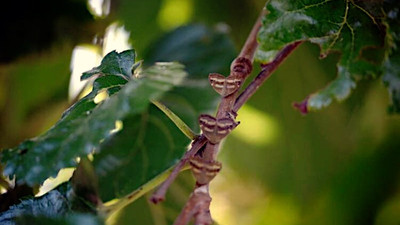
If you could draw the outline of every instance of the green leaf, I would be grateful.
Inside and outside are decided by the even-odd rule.
[[[176,30],[167,34],[155,43],[153,44],[151,49],[144,56],[146,65],[150,65],[155,62],[170,61],[177,61],[185,65],[186,70],[191,74],[191,78],[198,78],[202,79],[206,78],[209,73],[216,72],[225,74],[229,73],[229,65],[236,56],[235,48],[233,43],[227,36],[227,34],[217,30],[208,28],[203,25],[190,25],[177,28]]]
[[[228,38],[227,34],[217,30],[208,28],[203,25],[190,25],[181,27],[167,34],[154,44],[152,49],[147,52],[144,57],[146,63],[153,63],[159,61],[177,61],[183,64],[190,75],[179,88],[175,88],[172,92],[168,92],[161,101],[167,106],[185,122],[190,128],[196,132],[200,132],[197,120],[200,113],[210,113],[216,109],[220,96],[213,90],[208,81],[208,74],[213,72],[224,74],[229,74],[230,63],[237,56],[233,42]]]
[[[53,190],[44,196],[39,198],[34,198],[21,201],[21,203],[10,207],[10,209],[0,214],[0,224],[15,224],[15,220],[23,216],[47,216],[49,217],[62,216],[70,211],[70,206],[66,196],[66,193],[58,190]]]
[[[65,183],[41,197],[25,199],[18,204],[11,206],[7,211],[0,213],[0,224],[5,225],[17,225],[30,224],[28,225],[36,224],[40,225],[49,224],[65,224],[69,225],[82,224],[104,224],[102,220],[93,214],[83,214],[83,212],[87,212],[94,213],[94,211],[73,192],[69,183]]]
[[[25,216],[17,219],[17,224],[20,225],[101,225],[106,224],[99,217],[89,214],[83,214],[73,213],[75,214],[70,214],[64,217],[48,217],[38,216],[40,217]],[[12,225],[14,224],[10,224],[8,225]]]
[[[387,41],[391,49],[383,65],[383,81],[387,87],[391,98],[391,105],[389,108],[390,112],[400,113],[400,19],[399,15],[400,7],[400,2],[393,0],[386,0],[384,3],[384,7],[387,14],[388,32]]]
[[[128,50],[118,53],[114,50],[106,55],[101,62],[101,66],[95,67],[91,70],[83,73],[81,77],[82,80],[87,79],[97,74],[110,75],[119,75],[124,77],[128,79],[132,76],[132,71],[135,60],[135,50]]]
[[[137,190],[142,194],[147,191],[140,191],[143,186],[162,174],[178,162],[186,150],[190,140],[174,125],[170,119],[155,106],[151,107],[140,115],[135,115],[123,120],[123,129],[102,143],[100,153],[95,155],[93,164],[99,179],[99,190],[102,201],[106,201],[116,198],[130,198],[129,194]],[[198,131],[198,116],[202,113],[212,113],[216,108],[219,97],[208,83],[208,72],[227,72],[232,59],[235,57],[234,46],[227,36],[219,32],[211,30],[201,25],[182,27],[168,34],[157,43],[152,46],[156,46],[145,55],[145,62],[150,63],[158,61],[179,61],[185,64],[187,71],[191,72],[187,78],[181,84],[165,94],[159,101],[166,105],[186,123],[192,129]]]
[[[100,145],[101,153],[95,155],[93,163],[95,170],[99,177],[100,198],[104,201],[108,201],[116,197],[123,197],[149,181],[175,164],[182,156],[191,140],[190,140],[178,129],[166,115],[155,106],[152,106],[141,115],[132,116],[123,120],[123,128],[120,132]]]
[[[123,120],[128,117],[136,115],[140,115],[147,110],[151,100],[157,100],[175,85],[181,83],[186,74],[183,70],[183,66],[177,63],[159,63],[143,71],[140,75],[141,79],[131,79],[119,92],[97,105],[93,102],[96,94],[100,88],[114,88],[115,84],[120,85],[120,82],[110,81],[116,76],[110,75],[98,78],[91,93],[73,106],[66,112],[58,123],[46,133],[31,140],[26,141],[16,148],[3,151],[1,157],[2,162],[6,164],[4,174],[9,176],[16,175],[19,182],[25,182],[30,185],[42,183],[46,179],[51,176],[55,176],[61,168],[77,166],[76,158],[92,153],[101,151],[98,147],[101,142],[112,136],[112,131],[115,127],[116,121]],[[121,65],[126,65],[125,63],[117,62]],[[106,79],[110,82],[101,82]]]
[[[301,106],[304,112],[320,109],[327,106],[334,100],[340,101],[347,98],[359,80],[374,77],[380,72],[380,64],[383,58],[370,59],[366,53],[368,49],[374,48],[378,50],[384,46],[385,28],[382,22],[381,7],[378,1],[370,1],[366,2],[345,0],[312,0],[300,1],[292,0],[288,1],[270,0],[266,7],[269,12],[264,18],[262,27],[258,35],[260,45],[256,56],[261,62],[266,63],[273,59],[278,51],[288,44],[297,41],[308,41],[318,44],[321,49],[321,58],[332,52],[341,52],[341,57],[337,65],[338,74],[337,78],[321,90],[309,96]]]

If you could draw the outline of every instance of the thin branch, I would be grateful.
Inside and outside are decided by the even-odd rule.
[[[186,225],[193,216],[195,220],[195,224],[204,225],[212,224],[211,214],[210,216],[209,206],[211,199],[209,192],[209,182],[199,187],[196,187],[194,191],[180,215],[175,221],[174,225]],[[260,28],[262,18],[266,13],[263,11],[254,25],[239,55],[231,64],[231,71],[229,77],[240,80],[240,86],[244,83],[245,79],[249,76],[252,70],[252,64],[254,57],[254,55],[258,45],[257,40],[257,35]],[[234,93],[223,97],[219,106],[216,117],[218,119],[222,119],[231,116],[232,109],[238,94],[239,87]],[[220,147],[219,143],[214,144],[208,141],[201,157],[206,161],[215,161]]]
[[[189,223],[192,218],[195,218],[195,225],[210,225],[214,222],[211,217],[209,207],[210,207],[211,199],[209,192],[208,185],[203,185],[195,188],[195,189],[189,198],[184,208],[176,219],[173,225],[185,225]]]
[[[205,144],[207,140],[204,136],[199,137],[193,141],[191,149],[185,153],[185,154],[175,167],[172,172],[168,177],[153,194],[149,201],[151,201],[156,204],[164,200],[165,200],[165,196],[168,188],[171,185],[190,158],[194,157],[201,147]]]
[[[189,126],[184,122],[174,113],[166,106],[162,103],[158,101],[152,100],[151,102],[156,106],[162,111],[163,111],[165,115],[169,117],[172,122],[191,140],[193,140],[197,138],[199,136],[194,132],[193,132]]]
[[[209,126],[213,126],[220,121],[227,118],[235,118],[238,110],[255,92],[259,87],[280,64],[301,42],[296,42],[284,48],[270,64],[263,65],[263,70],[238,98],[238,92],[239,88],[234,92],[222,98],[214,121],[208,122]],[[185,225],[189,223],[193,217],[196,225],[207,225],[212,224],[212,221],[209,209],[211,198],[209,192],[209,183],[201,184],[198,182],[187,203],[181,213],[177,218],[174,225]],[[266,13],[263,11],[254,25],[238,57],[232,62],[230,75],[225,79],[235,80],[239,80],[240,86],[244,83],[245,79],[249,76],[252,70],[254,57],[255,52],[258,46],[257,39],[257,35],[260,28],[262,18]],[[179,173],[181,167],[186,164],[188,160],[195,156],[199,149],[205,144],[207,144],[199,157],[206,162],[211,162],[215,163],[220,147],[219,143],[210,143],[203,135],[194,142],[191,150],[189,150],[175,168],[171,175],[152,196],[151,200],[155,203],[161,201],[165,198],[165,194],[168,187],[173,181]],[[224,78],[217,77],[218,82]]]
[[[230,76],[234,76],[241,80],[242,85],[246,79],[250,74],[252,70],[252,66],[254,58],[254,55],[258,46],[257,35],[261,27],[262,23],[262,19],[266,13],[264,9],[260,14],[251,31],[239,55],[232,63]],[[217,111],[217,118],[224,118],[228,116],[226,115],[231,115],[234,104],[238,95],[239,88],[236,92],[230,95],[223,97]],[[219,144],[215,144],[207,143],[206,149],[204,151],[204,156],[205,160],[215,160],[217,155],[219,151]],[[235,117],[237,116],[233,115]]]
[[[302,43],[303,42],[299,41],[288,45],[282,50],[278,53],[275,59],[271,62],[262,66],[262,70],[258,75],[248,86],[241,94],[237,99],[232,110],[235,114],[243,104],[248,101],[248,100],[257,90],[263,83],[276,69],[288,56],[288,55]]]

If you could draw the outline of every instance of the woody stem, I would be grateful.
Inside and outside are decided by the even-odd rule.
[[[278,53],[274,60],[268,64],[262,65],[262,69],[261,71],[257,76],[247,87],[240,95],[236,100],[236,101],[233,107],[232,111],[236,113],[243,104],[248,101],[248,100],[257,90],[264,82],[278,67],[288,56],[288,55],[302,43],[303,42],[299,41],[288,45],[282,50]]]
[[[190,150],[185,153],[185,154],[179,162],[174,168],[170,175],[168,177],[153,194],[149,201],[151,201],[156,204],[164,200],[165,199],[165,195],[170,185],[171,185],[190,158],[192,158],[204,144],[205,144],[207,140],[204,136],[201,136],[196,139],[193,142]]]

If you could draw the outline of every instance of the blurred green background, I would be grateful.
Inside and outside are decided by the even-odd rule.
[[[388,95],[380,80],[361,82],[350,98],[340,104],[335,103],[323,111],[303,116],[291,107],[292,101],[300,101],[310,93],[322,87],[335,77],[335,64],[340,54],[332,54],[323,60],[318,60],[319,50],[317,46],[306,43],[299,47],[274,74],[239,113],[240,126],[225,141],[220,157],[224,169],[211,184],[213,218],[220,225],[253,224],[261,225],[330,224],[344,225],[351,224],[400,225],[400,115],[387,115]],[[228,31],[238,51],[246,38],[265,1],[261,0],[146,0],[112,0],[109,16],[94,16],[85,0],[35,1],[23,0],[18,2],[8,1],[0,9],[0,117],[0,148],[12,147],[24,139],[38,135],[55,123],[69,104],[68,99],[71,54],[75,45],[90,44],[95,36],[101,36],[108,25],[117,20],[130,34],[130,41],[141,59],[151,45],[165,33],[181,25],[200,23]],[[190,172],[184,172],[170,190],[165,203],[155,206],[148,203],[146,196],[133,203],[110,219],[109,224],[171,224],[185,202],[194,184]]]

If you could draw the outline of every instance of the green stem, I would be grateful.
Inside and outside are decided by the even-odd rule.
[[[190,139],[193,140],[198,137],[198,135],[192,131],[190,127],[184,122],[175,114],[166,106],[163,104],[161,102],[152,100],[151,102],[167,115],[178,128]]]

